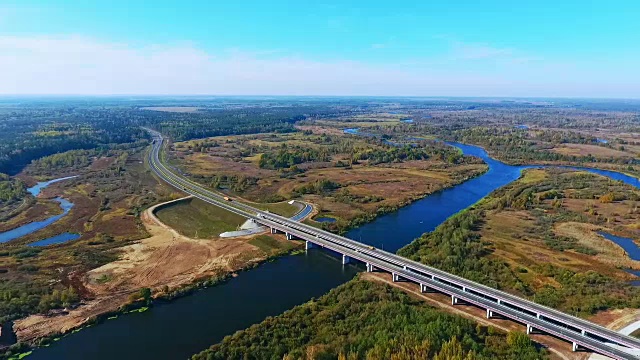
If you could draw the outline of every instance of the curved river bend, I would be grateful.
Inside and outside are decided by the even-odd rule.
[[[53,216],[41,221],[32,222],[8,231],[0,233],[0,243],[7,242],[35,232],[48,226],[59,220],[66,215],[67,215],[73,206],[74,204],[60,197],[56,197],[54,200],[59,203],[63,211],[61,214]],[[70,176],[68,177],[60,178],[44,182],[40,182],[27,190],[35,197],[39,195],[41,191],[50,185],[61,181],[71,179],[78,176]],[[68,236],[64,239],[71,240],[76,238],[80,235],[74,234],[64,233]],[[48,244],[50,239],[45,239],[43,244]],[[40,246],[42,245],[34,243],[29,246]]]
[[[226,284],[202,290],[192,295],[155,306],[150,311],[125,315],[67,336],[47,348],[36,349],[28,359],[120,359],[185,359],[219,341],[225,336],[260,322],[268,316],[275,316],[297,305],[324,294],[329,290],[351,279],[360,270],[354,265],[343,266],[338,259],[327,252],[313,250],[304,255],[284,257],[243,273]],[[432,231],[447,218],[473,204],[494,190],[517,179],[525,167],[507,165],[489,157],[482,148],[461,144],[450,144],[459,147],[465,154],[481,157],[489,166],[489,171],[478,177],[415,202],[393,213],[382,216],[371,222],[349,232],[348,237],[391,251],[395,251],[426,232]],[[616,180],[624,181],[638,187],[638,180],[622,174],[614,173]],[[609,176],[607,172],[591,169],[584,170]]]

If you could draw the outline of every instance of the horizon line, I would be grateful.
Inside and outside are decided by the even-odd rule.
[[[65,94],[8,94],[0,93],[0,98],[18,98],[49,97],[53,98],[58,97],[91,97],[95,98],[108,97],[166,97],[216,97],[220,98],[227,97],[241,98],[262,97],[271,97],[320,98],[407,98],[420,99],[437,98],[442,99],[446,98],[453,99],[547,99],[592,100],[633,100],[640,101],[640,97],[574,96],[546,96],[542,95],[522,96],[494,95],[467,95],[463,96],[459,95],[342,95],[338,94],[332,95],[311,95],[265,94],[166,94],[125,93],[103,94],[75,94],[71,93]]]

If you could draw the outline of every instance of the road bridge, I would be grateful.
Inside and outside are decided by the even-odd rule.
[[[405,280],[415,282],[423,292],[434,290],[451,296],[452,304],[470,304],[487,310],[487,317],[491,318],[497,314],[525,325],[528,333],[535,331],[549,334],[570,342],[573,350],[586,349],[617,359],[640,359],[636,354],[640,351],[640,340],[614,331],[588,321],[510,294],[379,249],[275,214],[263,211],[237,201],[225,201],[223,196],[204,188],[198,184],[171,171],[160,161],[160,152],[164,138],[157,132],[150,130],[154,138],[154,143],[149,154],[149,164],[153,172],[165,182],[204,201],[255,221],[270,228],[272,232],[284,232],[289,240],[295,238],[305,240],[307,249],[316,246],[329,249],[342,255],[343,264],[355,260],[365,263],[367,271],[382,270],[391,273],[393,281]]]

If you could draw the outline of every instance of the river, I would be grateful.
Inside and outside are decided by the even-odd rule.
[[[340,259],[322,250],[313,249],[304,255],[284,257],[249,271],[241,273],[226,284],[202,290],[192,295],[171,302],[156,305],[150,311],[125,315],[67,336],[47,348],[36,349],[28,359],[120,359],[184,359],[222,340],[226,336],[263,320],[268,316],[275,316],[297,305],[324,294],[329,290],[351,279],[361,268],[351,265],[342,265]],[[394,252],[426,232],[432,231],[447,218],[473,204],[494,190],[516,180],[526,166],[510,166],[489,157],[482,148],[461,144],[450,144],[459,147],[465,154],[481,157],[489,166],[489,170],[480,176],[448,189],[436,193],[348,232],[348,237]],[[592,168],[585,171],[598,172]]]
[[[62,213],[48,218],[44,220],[32,222],[8,231],[0,233],[0,243],[7,242],[32,233],[42,229],[52,224],[68,214],[74,204],[58,196],[54,200],[59,203],[63,211]],[[44,182],[40,182],[26,191],[37,197],[41,191],[51,184],[77,177],[75,176],[70,176],[68,177],[60,178]],[[42,241],[50,240],[48,238]],[[78,235],[76,234],[68,234],[71,235]]]

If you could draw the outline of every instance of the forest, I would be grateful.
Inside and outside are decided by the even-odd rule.
[[[271,317],[260,323],[226,337],[223,341],[192,357],[193,360],[236,359],[338,359],[342,360],[423,359],[453,360],[506,359],[521,360],[546,359],[548,355],[545,350],[538,348],[524,333],[514,332],[507,334],[490,327],[481,326],[470,320],[435,309],[397,289],[382,284],[356,279],[334,289],[324,296],[294,308],[276,317]]]
[[[0,173],[0,206],[6,206],[7,203],[23,199],[26,194],[26,187],[23,181],[9,177],[8,175]]]

